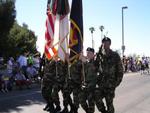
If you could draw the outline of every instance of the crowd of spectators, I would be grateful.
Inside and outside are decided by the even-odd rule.
[[[125,74],[127,72],[136,72],[140,71],[141,74],[149,74],[149,69],[150,61],[150,57],[138,57],[140,56],[136,57],[131,57],[133,56],[128,57],[124,56],[122,60],[123,60],[124,70]]]
[[[14,87],[21,90],[21,89],[26,88],[31,88],[31,86],[33,83],[34,82],[40,81],[40,79],[41,79],[39,74],[40,66],[41,61],[40,54],[38,53],[34,55],[30,55],[26,53],[22,54],[17,58],[10,57],[5,63],[5,59],[2,58],[4,57],[0,57],[0,91],[3,92],[7,92],[11,91]],[[124,67],[124,71],[125,73],[130,72],[139,72],[142,74],[149,74],[150,57],[135,57],[129,56],[131,57],[123,56],[122,60]]]
[[[27,88],[29,89],[33,83],[38,81],[39,79],[40,81],[39,70],[40,66],[40,62],[41,58],[40,59],[40,54],[38,53],[34,55],[28,55],[27,53],[23,53],[23,54],[19,56],[19,57],[15,59],[16,58],[10,57],[6,62],[5,59],[2,57],[0,57],[0,91],[3,92],[8,92],[16,88],[20,90],[24,89],[22,88]]]

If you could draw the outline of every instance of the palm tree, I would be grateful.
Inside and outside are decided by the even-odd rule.
[[[93,33],[95,30],[95,28],[94,27],[90,27],[89,30],[91,31],[92,39],[92,48],[94,48],[94,42],[93,37]]]
[[[102,24],[99,28],[101,32],[101,41],[103,37],[103,33],[104,27]]]

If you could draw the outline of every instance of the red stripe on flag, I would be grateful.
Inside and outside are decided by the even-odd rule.
[[[51,55],[49,52],[49,51],[46,45],[45,46],[45,56],[49,59],[51,59],[52,56]]]
[[[46,23],[45,39],[46,40],[45,49],[45,54],[48,59],[50,59],[57,54],[57,50],[54,46],[53,44],[54,36],[54,26],[56,17],[51,13],[49,9],[48,8]]]
[[[55,47],[53,47],[52,50],[55,56],[57,53],[57,51]]]
[[[52,14],[48,14],[48,20],[50,24],[51,28],[54,34],[54,22]]]

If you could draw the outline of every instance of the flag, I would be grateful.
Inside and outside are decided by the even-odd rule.
[[[55,39],[59,38],[58,39],[58,56],[61,60],[65,61],[66,57],[66,53],[68,53],[68,42],[69,26],[69,21],[68,17],[69,9],[69,5],[68,0],[53,0],[53,5],[55,2],[55,6],[54,4],[52,9],[54,10],[52,10],[54,15],[56,15],[56,23],[55,28],[57,28],[57,30],[55,30]]]
[[[65,61],[66,56],[66,52],[67,54],[69,50],[68,49],[68,40],[69,28],[69,24],[68,13],[67,15],[61,16],[60,15],[59,28],[59,41],[58,52],[58,56],[61,60]]]
[[[46,42],[45,47],[45,54],[46,58],[50,59],[55,55],[57,54],[57,50],[54,44],[54,37],[55,23],[56,17],[52,14],[48,3],[47,7],[48,5],[47,12],[46,27],[45,38]]]
[[[83,22],[82,7],[82,0],[72,0],[72,4],[70,18],[70,33],[69,40],[70,56],[70,62],[72,62],[78,57],[81,52],[83,48]]]

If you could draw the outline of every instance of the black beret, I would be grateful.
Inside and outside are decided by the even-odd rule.
[[[93,48],[89,47],[88,47],[86,51],[90,51],[94,53],[95,51]]]
[[[105,37],[102,39],[102,43],[103,43],[107,41],[111,43],[111,39],[107,37]]]

